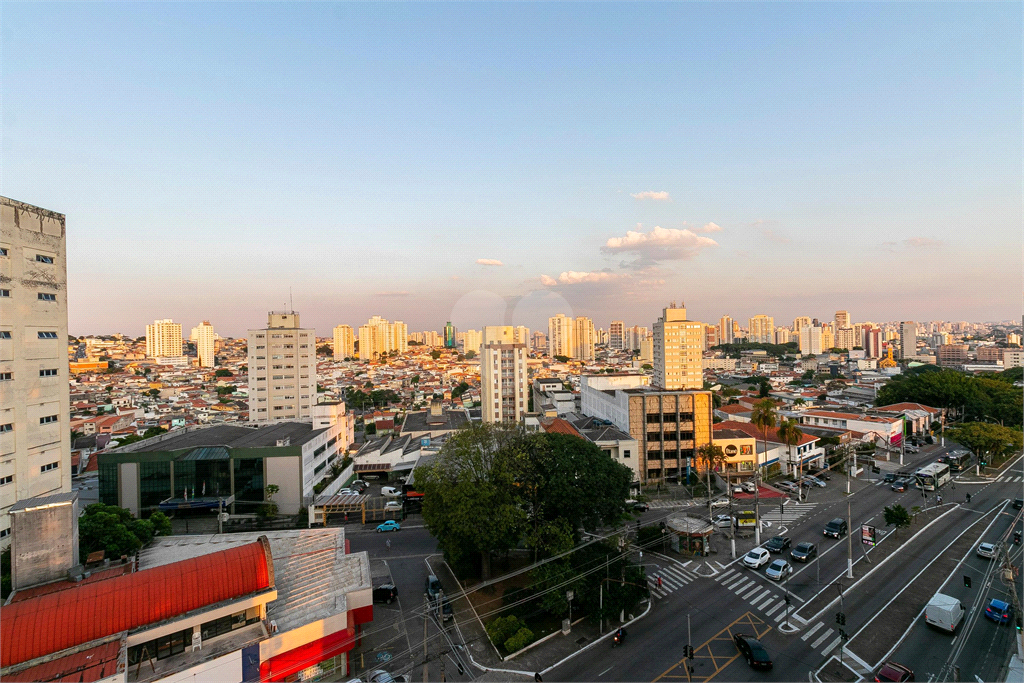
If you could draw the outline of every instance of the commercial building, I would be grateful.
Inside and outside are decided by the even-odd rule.
[[[840,310],[835,312],[835,327],[837,330],[852,327],[850,315],[848,311],[844,310]]]
[[[913,321],[905,321],[900,323],[899,338],[899,351],[901,359],[908,359],[917,355],[917,324]]]
[[[195,342],[197,351],[199,367],[215,367],[216,335],[213,326],[207,321],[203,321],[200,325],[195,328],[196,336]]]
[[[572,357],[577,360],[590,361],[594,360],[595,356],[595,346],[596,340],[593,322],[590,318],[584,317],[578,317],[573,322],[573,342],[572,346],[573,350]]]
[[[946,344],[939,346],[936,350],[936,356],[937,364],[944,367],[955,366],[959,366],[968,362],[968,344]]]
[[[748,320],[748,335],[747,342],[774,344],[774,321],[772,317],[766,315],[760,314],[753,317]]]
[[[337,361],[356,357],[355,348],[355,333],[351,326],[345,324],[336,326],[333,330],[333,336],[334,340],[333,349],[333,358]]]
[[[549,318],[548,328],[548,355],[552,358],[559,356],[572,357],[574,349],[573,336],[574,327],[572,318],[560,313],[553,317]]]
[[[702,356],[703,342],[703,323],[687,320],[685,305],[677,307],[673,301],[670,306],[664,309],[661,318],[654,324],[653,362],[654,368],[654,384],[660,388],[670,390],[703,388]]]
[[[316,399],[316,338],[314,329],[300,327],[300,315],[293,311],[268,313],[268,328],[248,330],[248,382],[249,420],[257,424],[278,421],[308,421],[312,419],[312,409]]]
[[[608,337],[609,335],[608,346],[609,350],[624,350],[624,331],[625,327],[623,321],[612,321],[609,326]]]
[[[444,325],[443,337],[444,347],[453,349],[456,348],[457,343],[456,338],[456,330],[453,324],[449,321]]]
[[[174,358],[182,356],[182,326],[169,319],[163,319],[146,326],[146,356],[150,358]]]
[[[822,327],[806,325],[800,329],[799,348],[801,355],[820,355],[823,351]]]
[[[1003,359],[1003,348],[995,346],[979,346],[976,350],[976,360],[980,363],[1001,363]],[[942,358],[942,353],[937,353],[939,365],[943,365]],[[937,351],[940,352],[943,345],[949,343],[944,341],[944,344],[937,345]],[[967,362],[965,357],[963,362]]]
[[[526,345],[516,341],[515,330],[512,326],[486,326],[483,330],[482,349],[480,366],[481,386],[481,417],[484,422],[518,422],[526,412],[528,400]]]
[[[718,338],[720,344],[731,344],[734,340],[734,320],[729,316],[722,316],[718,328]]]
[[[69,392],[66,239],[64,215],[4,197],[0,197],[0,326],[0,549],[9,545],[10,523],[8,512],[19,500],[71,491],[71,460]]]

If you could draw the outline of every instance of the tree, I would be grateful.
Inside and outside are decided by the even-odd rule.
[[[810,380],[814,378],[815,372],[814,370],[808,370],[804,371],[801,377],[805,380]]]
[[[273,484],[269,484],[264,487],[265,500],[264,504],[257,508],[257,515],[260,519],[265,520],[271,519],[277,516],[279,509],[277,505],[273,500],[273,496],[278,493],[280,489],[278,485]]]
[[[641,369],[644,370],[651,370],[653,369],[653,365],[649,363],[645,363],[641,365]]]
[[[555,355],[554,358],[557,361],[561,363],[566,363],[570,361],[570,357],[563,355]]]
[[[707,479],[707,491],[709,502],[712,495],[712,490],[711,479],[712,471],[723,468],[728,459],[720,446],[709,442],[700,446],[696,451],[695,460],[698,465],[698,469],[704,469]]]
[[[915,402],[934,407],[946,409],[951,418],[966,421],[994,420],[1009,425],[1021,427],[1024,414],[1024,395],[1011,383],[991,377],[974,377],[949,369],[938,369],[924,373],[901,375],[891,378],[878,392],[875,404],[880,406],[901,402]]]
[[[454,388],[451,393],[452,399],[457,398],[463,395],[466,391],[470,389],[469,383],[462,382]]]
[[[215,370],[215,377],[233,377],[234,375],[232,371],[228,369],[223,368]]]
[[[149,396],[154,397],[154,398],[159,397],[160,393],[159,389],[151,389],[146,392]]]
[[[476,357],[477,353],[475,350],[470,350],[465,353],[465,358],[471,360]]]
[[[806,405],[806,403],[805,399],[801,398],[797,398],[794,402],[794,406],[801,406]]]
[[[442,353],[439,351],[435,349],[430,352],[430,355],[433,360],[437,360],[441,358]]]
[[[1019,430],[994,424],[982,422],[973,422],[955,426],[946,430],[947,437],[963,445],[978,457],[979,462],[989,462],[993,458],[1001,460],[1024,447],[1024,436]]]
[[[155,523],[150,520],[136,519],[129,510],[115,506],[97,503],[87,506],[84,513],[78,520],[79,532],[80,562],[84,563],[89,554],[98,550],[105,550],[106,556],[113,559],[125,555],[133,555],[153,538],[155,531]],[[162,518],[157,519],[161,529],[165,529],[166,518],[160,513]]]
[[[779,425],[777,431],[777,435],[787,447],[787,460],[792,468],[792,446],[799,444],[803,434],[796,419],[783,419]],[[798,470],[802,475],[802,462],[799,462],[797,468],[793,472],[794,481],[796,480]],[[798,496],[802,502],[803,494],[803,488],[801,485],[798,489]]]
[[[894,505],[885,507],[883,510],[886,526],[894,526],[897,534],[899,529],[904,528],[908,528],[911,524],[912,518],[908,511],[903,506],[895,503]]]
[[[331,347],[328,344],[324,344],[316,347],[316,351],[317,355],[323,356],[327,356],[332,355],[333,351]]]
[[[412,377],[410,381],[413,385],[417,385],[420,381],[420,375],[417,374]]]
[[[751,423],[762,432],[763,438],[764,452],[767,456],[767,440],[768,430],[774,428],[777,423],[777,415],[774,401],[766,398],[754,404],[751,416]],[[759,516],[759,487],[757,483],[760,471],[760,464],[759,457],[755,452],[755,516]],[[760,521],[758,518],[755,525],[755,543],[760,546]]]

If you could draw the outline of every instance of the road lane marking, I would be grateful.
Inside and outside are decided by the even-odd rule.
[[[738,570],[735,569],[729,569],[729,570],[718,576],[713,580],[724,583],[724,579],[732,574]]]
[[[832,628],[828,628],[827,630],[814,641],[811,644],[811,649],[816,648],[823,642],[827,639],[829,635],[833,634],[834,632]]]
[[[821,651],[821,655],[826,655],[833,651],[840,642],[842,637],[836,637],[828,646]]]
[[[804,642],[810,637],[818,630],[823,626],[823,622],[817,622],[814,626],[805,633],[801,638]]]
[[[741,595],[742,599],[746,600],[756,593],[763,589],[760,585],[757,585],[747,593],[742,596]]]
[[[777,610],[785,604],[784,601],[780,601],[776,604],[770,609],[764,612],[766,616],[770,616]]]
[[[706,683],[716,676],[740,656],[733,643],[733,634],[743,632],[752,633],[756,638],[761,639],[774,628],[751,612],[747,612],[699,646],[694,649],[694,662],[698,659],[709,660],[713,670],[708,674],[687,676],[684,668],[677,673],[672,673],[677,669],[684,666],[689,666],[690,661],[685,657],[654,679],[654,683],[665,678],[675,680],[688,680],[698,683]],[[731,648],[725,647],[728,657],[720,652],[716,655],[710,646],[716,642],[721,644],[728,643]]]

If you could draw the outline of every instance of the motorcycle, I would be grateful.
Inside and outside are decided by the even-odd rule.
[[[625,630],[619,629],[621,630],[617,631],[613,637],[612,648],[622,644],[624,641],[626,634]]]
[[[1022,541],[1022,532],[1018,531],[1017,530],[1014,534],[1013,542],[1017,545],[1021,545]]]

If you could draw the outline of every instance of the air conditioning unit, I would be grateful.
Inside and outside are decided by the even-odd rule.
[[[278,626],[276,620],[270,620],[270,632],[271,634],[279,632],[278,631]]]

